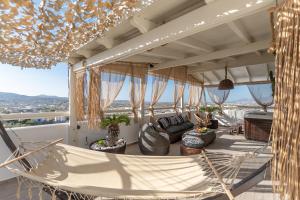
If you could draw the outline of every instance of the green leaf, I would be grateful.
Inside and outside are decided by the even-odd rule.
[[[117,115],[113,114],[113,116],[108,116],[103,119],[100,123],[101,128],[106,128],[111,125],[118,125],[123,123],[124,124],[127,126],[130,125],[130,117],[129,119],[128,115],[122,114],[124,115]]]

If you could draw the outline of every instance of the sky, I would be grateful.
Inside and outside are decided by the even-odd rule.
[[[9,92],[32,96],[41,95],[41,94],[54,96],[67,97],[68,95],[68,69],[67,64],[61,63],[51,68],[51,70],[45,69],[32,69],[22,68],[4,64],[0,64],[0,92]],[[249,92],[246,86],[236,86],[234,90],[231,91],[229,96],[228,101],[236,101],[240,99],[250,99],[251,97]],[[172,80],[170,80],[164,93],[159,101],[160,102],[173,102],[173,90],[174,85]],[[127,77],[125,81],[124,85],[119,94],[117,98],[119,100],[129,100],[129,78]],[[151,96],[151,87],[152,83],[151,78],[148,81],[145,100],[150,102]],[[185,101],[187,101],[188,96],[188,92],[185,92]]]
[[[55,66],[50,70],[46,69],[37,69],[33,68],[33,69],[17,67],[5,64],[0,64],[0,92],[10,92],[15,93],[32,96],[41,95],[41,94],[54,96],[67,97],[68,95],[68,69],[67,64],[62,63]]]

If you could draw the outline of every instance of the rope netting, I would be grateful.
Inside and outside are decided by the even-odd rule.
[[[50,180],[54,176],[53,172],[57,169],[52,169],[46,172],[46,177],[41,177],[40,168],[44,169],[43,165],[49,163],[49,158],[51,163],[55,162],[56,165],[63,168],[63,163],[71,158],[63,157],[71,152],[61,153],[63,151],[60,145],[52,145],[46,148],[40,148],[50,143],[44,142],[36,143],[26,142],[20,145],[20,146],[6,161],[10,161],[28,153],[29,151],[33,153],[25,157],[27,159],[21,159],[6,166],[10,171],[18,175],[18,183],[17,196],[20,200],[20,191],[27,188],[28,198],[32,200],[32,193],[33,189],[39,192],[39,199],[43,200],[45,195],[51,196],[52,200],[59,199],[63,196],[66,199],[84,200],[95,199],[202,199],[222,193],[229,195],[229,199],[233,199],[231,195],[230,190],[237,176],[243,162],[247,159],[255,157],[257,152],[240,155],[235,155],[220,153],[204,151],[194,159],[198,161],[194,163],[200,166],[203,174],[203,180],[206,186],[204,190],[194,188],[189,191],[183,191],[183,195],[178,191],[174,191],[174,193],[169,191],[165,195],[163,190],[153,196],[141,195],[134,190],[130,191],[130,195],[124,195],[116,194],[116,196],[108,195],[97,190],[90,193],[82,192],[78,192],[78,188],[74,189],[68,185],[62,185],[63,182],[55,182],[58,180]],[[121,160],[130,160],[130,158],[117,157]],[[65,150],[68,151],[68,145],[64,145]],[[101,171],[101,165],[99,165],[99,172]],[[139,169],[143,169],[142,164]],[[148,165],[151,169],[152,164]],[[30,168],[27,167],[29,162]],[[181,158],[185,159],[188,157],[183,157]],[[162,162],[165,158],[161,158]],[[71,176],[71,174],[67,174],[67,176]],[[99,181],[101,187],[101,179]],[[191,175],[194,173],[191,170]],[[144,162],[143,160],[138,162]],[[179,184],[185,184],[183,182]]]

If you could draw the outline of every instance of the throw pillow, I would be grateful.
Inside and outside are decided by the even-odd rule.
[[[176,119],[178,123],[179,124],[180,124],[184,123],[184,119],[181,114],[180,115],[176,115]]]
[[[178,123],[178,122],[175,116],[171,116],[170,118],[169,116],[170,124],[173,125],[177,125]]]
[[[170,124],[169,123],[168,119],[164,117],[162,119],[161,117],[158,121],[161,127],[164,129],[168,128]]]

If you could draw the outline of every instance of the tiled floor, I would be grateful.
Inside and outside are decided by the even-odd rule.
[[[217,132],[217,138],[215,142],[208,147],[208,151],[224,152],[236,154],[252,151],[256,149],[265,145],[264,143],[246,140],[243,135],[229,135],[226,128],[220,128]],[[240,200],[265,200],[278,199],[278,197],[272,193],[272,187],[270,179],[270,173],[268,172],[264,181],[263,181],[246,192],[240,195],[235,199]],[[265,153],[260,155],[257,159],[253,160],[247,160],[242,166],[238,179],[241,179],[248,175],[266,162],[269,158],[271,154],[263,152]],[[16,180],[10,180],[5,182],[0,183],[0,200],[16,200]],[[141,154],[137,145],[136,144],[127,146],[126,154],[130,154],[137,155]],[[180,155],[179,148],[181,143],[176,143],[171,145],[170,151],[169,155]],[[28,198],[27,191],[22,191],[21,200],[27,200]],[[38,196],[37,191],[33,191],[33,200],[39,200]],[[45,200],[50,198],[46,196]]]

